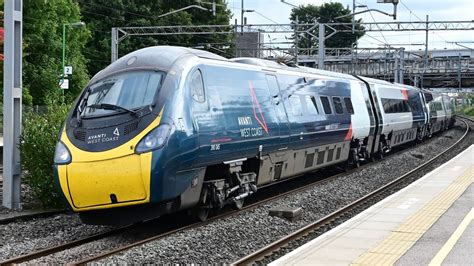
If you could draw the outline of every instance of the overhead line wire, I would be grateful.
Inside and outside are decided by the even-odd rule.
[[[417,13],[414,13],[402,0],[398,1],[412,14],[419,20],[422,22],[426,22],[427,21],[420,18],[420,17],[415,14]],[[443,36],[439,34],[435,31],[432,32],[437,35],[446,42],[448,42],[448,40],[443,37]]]

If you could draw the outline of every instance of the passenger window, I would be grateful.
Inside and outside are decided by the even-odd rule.
[[[341,101],[342,100],[338,97],[333,97],[333,102],[335,110],[336,113],[339,114],[343,114],[343,109]]]
[[[433,97],[431,93],[424,93],[425,98],[427,103],[431,102],[432,100],[433,102]]]
[[[398,113],[401,112],[400,106],[395,100],[394,102],[394,113]]]
[[[293,115],[296,116],[302,116],[303,114],[303,112],[301,102],[299,95],[293,95],[289,98],[291,106]]]
[[[200,70],[196,70],[192,75],[191,81],[190,83],[190,87],[193,99],[197,102],[201,103],[205,102],[204,88],[202,76]]]
[[[320,99],[321,99],[321,103],[322,103],[325,114],[332,114],[332,113],[329,100],[328,97],[324,96],[321,96]]]
[[[388,112],[389,113],[394,113],[396,112],[396,108],[395,103],[393,100],[388,100],[389,107]]]
[[[349,97],[345,97],[344,100],[344,104],[345,102],[346,109],[349,114],[354,114],[354,111],[351,100]]]
[[[308,111],[310,115],[317,115],[319,113],[318,108],[316,102],[316,100],[314,96],[311,96],[307,95],[306,97],[305,95],[306,104]]]
[[[409,103],[405,100],[397,99],[382,99],[382,101],[385,113],[396,113],[407,112],[411,112],[412,108],[414,111],[416,107],[411,107]],[[430,105],[434,107],[436,106],[434,105]]]

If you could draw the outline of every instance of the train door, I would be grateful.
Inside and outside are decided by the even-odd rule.
[[[425,128],[429,121],[429,110],[426,104],[424,104],[428,101],[426,101],[424,93],[420,90],[418,93],[422,103],[422,108],[424,115],[424,122]]]
[[[270,180],[277,180],[285,176],[285,170],[288,166],[287,158],[288,154],[288,148],[290,133],[290,128],[284,102],[284,97],[282,93],[276,76],[267,74],[266,77],[271,99],[272,99],[272,104],[275,110],[276,115],[278,119],[279,133],[279,145],[278,152],[274,153],[274,155],[271,163],[274,169],[268,178]],[[266,178],[262,176],[262,180],[264,183]]]
[[[371,126],[369,135],[373,137],[368,139],[372,139],[371,150],[370,148],[369,152],[373,157],[373,154],[378,153],[382,151],[381,144],[381,140],[380,138],[382,130],[383,122],[383,118],[375,89],[374,84],[370,84],[365,80],[358,76],[354,76],[363,82],[360,85],[363,92],[367,108],[369,113]]]
[[[280,150],[287,150],[289,141],[290,128],[287,115],[283,101],[284,101],[284,97],[282,95],[276,76],[272,75],[266,75],[266,78],[269,89],[270,94],[272,98],[274,108],[278,118],[279,128],[279,138]]]

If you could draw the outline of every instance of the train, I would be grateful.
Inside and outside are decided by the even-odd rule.
[[[240,58],[228,59],[206,51],[174,46],[154,46],[135,51],[120,58],[94,76],[73,104],[59,135],[54,156],[54,178],[61,196],[85,224],[124,225],[152,219],[168,213],[186,210],[198,219],[205,220],[211,211],[229,206],[242,209],[245,199],[264,187],[336,164],[352,167],[383,157],[394,147],[411,142],[420,142],[436,133],[447,129],[454,121],[453,104],[448,96],[402,84],[297,66],[292,67],[272,61],[252,58]]]

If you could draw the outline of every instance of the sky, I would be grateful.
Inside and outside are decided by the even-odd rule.
[[[474,0],[452,0],[448,1],[436,0],[401,0],[397,7],[397,17],[396,21],[415,21],[426,20],[426,15],[429,15],[429,21],[469,21],[474,20]],[[362,48],[382,47],[386,43],[396,47],[405,47],[406,50],[424,50],[425,36],[425,31],[409,31],[407,32],[369,32],[359,40],[358,46]],[[289,17],[291,12],[292,6],[283,3],[279,0],[244,0],[244,9],[249,9],[257,11],[250,13],[245,13],[248,24],[255,24],[290,23]],[[429,49],[460,49],[460,47],[449,42],[474,42],[474,30],[469,31],[440,31],[430,32],[428,38],[428,45]],[[394,22],[393,18],[376,12],[372,12],[361,14],[356,16],[357,19],[361,18],[365,22]],[[356,0],[356,5],[365,5],[371,9],[378,9],[388,13],[393,13],[393,4],[383,4],[377,3],[377,0]],[[318,5],[328,2],[339,2],[352,9],[352,0],[326,1],[328,0],[287,0],[285,1],[297,6],[309,4]],[[232,22],[233,24],[236,18],[240,25],[241,4],[241,0],[227,0],[228,5],[234,16]],[[270,38],[274,43],[285,41],[284,36],[268,36],[264,36],[266,44]],[[463,45],[474,48],[474,43],[463,43]],[[355,12],[365,10],[365,8],[358,8]]]

